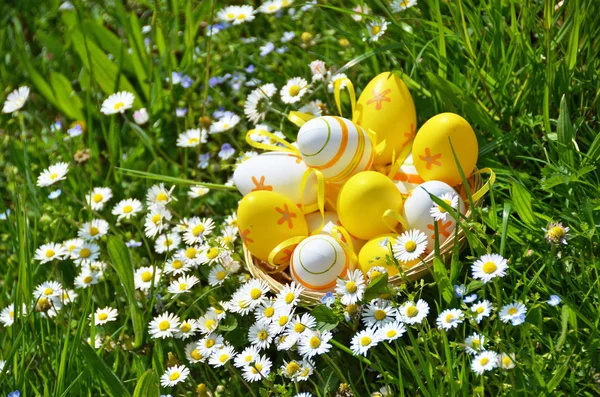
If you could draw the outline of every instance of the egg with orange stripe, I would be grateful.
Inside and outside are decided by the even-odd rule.
[[[418,173],[413,160],[412,153],[408,155],[408,156],[400,167],[395,173],[392,178],[398,189],[405,198],[406,198],[411,191],[421,184],[425,182],[421,176]]]
[[[323,292],[333,290],[335,286],[338,277],[345,277],[351,265],[351,259],[346,249],[335,239],[328,235],[315,235],[307,238],[298,244],[294,250],[290,264],[290,272],[293,280],[310,290]]]
[[[333,183],[342,183],[356,173],[370,169],[373,161],[374,153],[371,140],[363,128],[345,118],[332,116],[324,116],[309,120],[300,128],[297,138],[297,145],[303,160],[308,166],[320,171],[323,175],[326,181]]]

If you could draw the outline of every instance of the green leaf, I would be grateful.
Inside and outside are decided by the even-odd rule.
[[[339,322],[338,318],[333,310],[325,305],[318,305],[313,309],[311,313],[318,323],[319,329],[324,330],[329,330],[335,328]]]
[[[548,382],[546,387],[548,393],[552,393],[559,385],[569,369],[569,360],[567,359],[555,373],[551,380]]]
[[[134,278],[134,270],[127,247],[121,239],[115,236],[110,236],[108,240],[108,251],[111,261],[110,263],[117,274],[123,286],[128,301],[128,305],[133,323],[135,336],[135,348],[139,347],[143,344],[144,328],[144,324],[141,312],[139,308],[135,293]]]
[[[568,331],[569,320],[570,316],[570,307],[566,304],[562,306],[561,317],[561,332],[555,346],[555,350],[560,351],[565,342]]]
[[[574,137],[574,131],[567,105],[565,95],[563,95],[561,99],[557,128],[557,138],[558,142],[561,146],[558,150],[558,154],[560,159],[570,166],[574,166],[574,147],[572,141]]]
[[[131,396],[123,384],[116,375],[107,365],[85,341],[81,341],[79,349],[94,379],[99,379],[106,387],[105,391],[112,397],[118,397]]]
[[[55,98],[58,104],[60,104],[59,108],[70,118],[83,121],[84,117],[82,110],[81,111],[83,105],[81,100],[74,92],[74,90],[69,80],[65,76],[60,73],[52,71],[50,75],[50,81]]]
[[[388,277],[388,273],[383,273],[370,282],[365,291],[364,300],[369,301],[373,299],[377,298],[383,293],[387,292]]]
[[[437,285],[440,293],[442,297],[449,305],[454,297],[454,290],[452,284],[449,279],[447,270],[443,262],[436,256],[433,261],[433,275]]]
[[[534,226],[536,222],[532,208],[531,199],[531,194],[517,181],[513,180],[511,183],[511,196],[513,203],[514,209],[518,214],[522,221],[531,226]]]
[[[159,378],[155,370],[149,369],[140,377],[134,390],[133,397],[159,397],[160,391]]]
[[[238,325],[238,323],[237,319],[233,316],[227,316],[224,321],[220,322],[218,328],[222,331],[226,332],[228,331],[232,331],[236,329]]]

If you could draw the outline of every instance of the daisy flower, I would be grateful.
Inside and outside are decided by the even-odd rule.
[[[202,334],[209,334],[216,330],[220,321],[216,313],[212,311],[207,311],[202,317],[198,318],[197,322],[199,329]]]
[[[471,367],[472,371],[481,376],[485,371],[490,371],[496,368],[498,364],[498,353],[491,351],[483,351],[476,356],[471,363]]]
[[[99,281],[99,276],[97,273],[93,272],[88,269],[84,269],[77,276],[74,281],[75,288],[87,288],[98,283]]]
[[[210,126],[210,132],[211,134],[224,132],[229,130],[233,128],[240,122],[241,118],[234,114],[230,114],[224,116]]]
[[[63,288],[61,284],[55,281],[46,281],[36,287],[34,295],[38,297],[42,296],[50,298],[60,297],[62,292]]]
[[[8,95],[7,99],[4,103],[3,109],[3,113],[12,113],[22,108],[28,98],[30,91],[29,87],[23,86],[13,91]]]
[[[436,321],[438,329],[443,329],[447,331],[453,328],[455,328],[464,321],[464,315],[461,310],[457,309],[448,309],[441,312]]]
[[[134,111],[133,118],[136,124],[141,125],[145,124],[149,120],[149,116],[147,111],[146,108],[141,108],[141,109]]]
[[[281,372],[283,376],[294,381],[298,373],[300,372],[301,368],[301,363],[295,360],[290,360],[289,362],[285,360],[284,360],[282,365],[280,368]]]
[[[227,362],[236,356],[235,350],[232,346],[228,345],[224,345],[218,350],[213,353],[210,358],[209,363],[212,366],[216,368],[224,366]]]
[[[348,279],[346,280],[339,278],[337,279],[336,284],[335,292],[340,298],[342,304],[347,305],[354,304],[362,299],[366,288],[365,280],[362,271],[359,269],[347,272]]]
[[[475,333],[466,338],[464,342],[465,344],[465,350],[468,354],[475,355],[479,354],[485,347],[485,341],[486,339],[484,335],[476,333]]]
[[[253,308],[250,305],[247,300],[246,294],[242,290],[238,290],[232,295],[231,299],[227,304],[228,310],[234,313],[238,313],[243,316],[247,315]]]
[[[419,256],[424,253],[427,247],[428,239],[424,233],[417,229],[413,229],[405,232],[396,239],[392,248],[394,257],[399,261],[406,263],[421,257]]]
[[[151,290],[152,285],[156,286],[159,282],[161,277],[161,272],[159,268],[153,267],[141,267],[135,271],[134,276],[134,280],[135,288],[144,292]],[[154,274],[154,280],[152,279]]]
[[[479,279],[486,283],[497,277],[503,277],[506,275],[506,271],[508,267],[506,259],[497,254],[486,254],[472,264],[473,279]]]
[[[362,319],[363,323],[366,327],[374,327],[378,328],[386,324],[394,321],[398,313],[396,309],[391,306],[389,301],[378,299],[368,304],[362,315]]]
[[[95,313],[94,317],[95,321],[95,325],[102,325],[108,322],[116,321],[119,312],[115,309],[108,306],[102,309],[98,308]]]
[[[501,353],[498,357],[498,365],[501,369],[506,370],[508,370],[514,368],[516,363],[515,353]]]
[[[86,195],[86,201],[90,206],[92,210],[102,210],[105,204],[112,198],[113,194],[111,189],[107,187],[95,187],[91,192]]]
[[[281,88],[280,93],[281,98],[284,103],[289,104],[295,103],[299,101],[304,95],[308,93],[309,85],[307,81],[303,78],[299,77],[295,77],[289,80],[288,80],[286,84]]]
[[[320,355],[328,352],[331,348],[331,344],[327,342],[332,339],[333,334],[329,331],[315,331],[311,330],[299,340],[298,349],[299,354],[306,358],[310,358],[316,355]]]
[[[315,364],[314,363],[311,359],[304,358],[301,363],[301,365],[299,373],[295,376],[295,381],[304,381],[308,380],[310,376],[314,373]]]
[[[3,327],[8,327],[12,326],[14,322],[15,312],[15,308],[14,304],[11,304],[6,307],[0,312],[0,322],[5,326]],[[21,314],[23,316],[26,312],[26,307],[23,303]]]
[[[190,363],[192,363],[205,362],[208,357],[207,355],[203,355],[198,348],[198,347],[196,342],[191,342],[186,345],[185,349],[185,353],[186,357]]]
[[[286,326],[286,333],[288,337],[292,336],[298,338],[302,336],[307,332],[315,328],[317,324],[316,320],[310,313],[305,313],[301,315],[297,315],[293,316]]]
[[[412,301],[407,302],[400,306],[398,310],[400,317],[401,321],[407,324],[417,324],[422,322],[424,318],[428,315],[429,311],[429,306],[424,300],[420,299],[416,303]]]
[[[197,342],[197,347],[202,355],[206,357],[211,356],[214,351],[219,350],[223,346],[224,342],[223,337],[215,333],[211,333],[206,335],[201,339]]]
[[[71,254],[71,258],[76,264],[80,265],[92,262],[97,260],[99,256],[100,252],[100,247],[96,244],[92,242],[83,242],[83,244],[73,250]]]
[[[106,235],[108,231],[109,225],[105,220],[99,219],[94,219],[91,221],[83,224],[78,231],[78,236],[86,241],[90,241],[99,240],[102,236]]]
[[[200,260],[202,249],[200,246],[191,246],[177,252],[176,256],[183,260],[191,267],[196,268],[200,264]]]
[[[260,381],[267,377],[270,372],[272,365],[271,361],[265,356],[261,356],[259,355],[256,360],[252,363],[245,367],[244,371],[242,375],[247,381],[252,382]]]
[[[178,332],[178,328],[180,324],[180,317],[171,313],[165,312],[155,317],[150,323],[149,326],[149,333],[153,339],[160,338],[165,339],[163,338],[172,337]]]
[[[377,345],[380,340],[377,331],[374,327],[370,327],[359,332],[354,335],[351,341],[351,349],[355,355],[361,355],[366,356],[369,349]]]
[[[219,264],[211,268],[208,278],[209,285],[212,286],[222,285],[227,278],[229,273],[227,271],[223,266]]]
[[[103,275],[108,265],[108,264],[102,261],[96,261],[92,262],[89,262],[83,263],[81,267],[83,271],[84,270],[88,270],[88,271],[96,273],[100,277]]]
[[[377,18],[379,19],[374,19],[368,22],[366,26],[368,34],[363,37],[364,41],[368,40],[370,42],[375,42],[379,40],[383,35],[387,29],[388,23],[382,18]]]
[[[115,205],[112,210],[112,214],[118,216],[119,221],[123,219],[128,219],[132,216],[134,216],[142,210],[142,204],[139,200],[135,199],[124,199]]]
[[[106,99],[104,101],[101,108],[101,113],[106,115],[110,115],[118,113],[124,113],[128,109],[132,107],[135,97],[132,93],[126,91],[122,91],[111,95]]]
[[[145,233],[147,237],[152,238],[163,231],[168,225],[168,221],[171,221],[172,215],[166,208],[158,206],[154,206],[151,210],[146,216],[144,225],[145,229]]]
[[[207,265],[212,265],[220,263],[224,257],[228,255],[228,251],[225,250],[219,247],[209,247],[205,246],[201,251],[200,256],[198,260],[199,264],[204,265],[209,264]]]
[[[207,193],[211,190],[207,188],[202,186],[191,186],[188,195],[191,198],[198,198],[203,196],[207,194]]]
[[[175,338],[184,340],[194,335],[198,332],[197,320],[193,319],[189,319],[187,320],[182,320],[179,326],[177,333],[175,334]]]
[[[277,307],[282,306],[292,307],[296,306],[299,302],[299,298],[304,289],[301,285],[295,282],[291,282],[290,284],[286,284],[282,290],[277,294],[275,304]]]
[[[367,278],[368,276],[369,281],[373,281],[375,279],[379,276],[387,273],[387,271],[384,267],[380,266],[374,266],[369,269],[367,273]]]
[[[430,210],[430,214],[433,218],[436,221],[440,220],[445,221],[449,213],[442,207],[434,203]],[[459,203],[459,198],[457,194],[451,193],[445,193],[439,197],[444,202],[455,210],[457,210]]]
[[[187,245],[191,245],[201,243],[205,240],[205,236],[211,233],[215,226],[214,221],[210,218],[205,218],[193,217],[188,220],[186,229],[183,234],[183,239]]]
[[[476,303],[470,307],[471,312],[475,315],[475,320],[478,324],[485,318],[490,316],[493,308],[493,306],[491,302],[487,300],[483,300]]]
[[[232,22],[233,25],[237,25],[254,20],[255,16],[254,15],[255,12],[252,6],[247,5],[237,6],[235,18]]]
[[[324,113],[325,106],[324,103],[318,100],[313,100],[299,108],[298,111],[303,113],[307,113],[312,115],[316,117],[321,117]]]
[[[567,240],[569,236],[569,232],[570,228],[564,226],[559,222],[557,223],[551,222],[546,229],[544,229],[545,233],[545,237],[547,241],[551,244],[558,245],[562,244],[565,245],[567,244]]]
[[[280,333],[285,329],[292,318],[293,313],[293,309],[288,308],[281,306],[276,309],[275,314],[270,324],[269,330],[271,334],[276,335]]]
[[[65,249],[66,250],[68,255],[72,257],[72,253],[78,248],[82,246],[84,243],[83,239],[77,238],[74,239],[67,240],[62,243],[62,244]]]
[[[156,205],[159,206],[163,206],[169,203],[173,200],[177,200],[173,197],[172,193],[175,187],[176,186],[172,186],[168,191],[162,182],[158,185],[154,185],[147,191],[146,200],[148,206]]]
[[[191,129],[183,132],[178,137],[176,145],[179,147],[195,147],[203,143],[207,143],[207,131],[203,129]]]
[[[264,119],[269,108],[273,95],[278,91],[274,84],[269,83],[261,86],[253,90],[246,99],[244,106],[244,113],[250,122],[254,123],[258,123]]]
[[[281,0],[268,0],[261,4],[261,5],[257,10],[258,12],[266,14],[273,14],[277,12],[282,8],[282,4]]]
[[[265,322],[269,323],[272,322],[276,311],[275,304],[275,298],[266,298],[260,305],[255,308],[254,313],[255,318],[257,322]]]
[[[500,320],[504,323],[510,322],[513,326],[517,326],[523,323],[525,319],[527,311],[526,307],[523,303],[515,302],[504,306],[500,310],[499,314]]]
[[[70,303],[74,302],[78,295],[74,290],[69,290],[63,289],[61,296],[61,301],[63,305],[66,305]]]
[[[180,383],[185,381],[189,374],[189,369],[184,365],[175,365],[177,366],[168,367],[164,374],[161,377],[161,386],[166,387],[172,387]]]
[[[254,323],[250,328],[248,332],[248,339],[250,343],[260,349],[268,349],[271,344],[273,339],[273,335],[270,330],[270,327],[273,323],[259,321]]]
[[[237,355],[234,360],[234,366],[238,368],[245,368],[258,359],[260,353],[260,349],[255,346],[250,346],[245,348],[242,352]]]
[[[549,299],[545,302],[551,306],[557,306],[561,303],[562,299],[557,295],[551,295]]]
[[[67,251],[62,244],[49,243],[38,247],[34,255],[34,259],[40,261],[42,264],[50,262],[54,260],[62,260],[67,255]]]
[[[392,11],[395,13],[398,12],[403,11],[416,5],[417,5],[417,0],[393,0],[391,4]]]
[[[181,238],[177,232],[168,232],[168,233],[160,235],[157,239],[155,243],[155,247],[154,248],[156,252],[160,254],[162,253],[169,252],[177,250],[181,242]]]
[[[184,261],[177,256],[176,256],[166,261],[164,268],[164,273],[171,275],[181,275],[186,273],[190,268],[189,264]]]
[[[253,279],[240,288],[246,298],[246,303],[252,308],[254,308],[262,303],[266,299],[266,295],[269,291],[269,285],[263,280]]]
[[[68,164],[63,162],[59,162],[59,163],[52,165],[47,169],[42,172],[38,177],[37,182],[37,186],[42,187],[48,186],[52,185],[58,181],[66,179],[66,175],[68,171]]]
[[[168,288],[168,292],[176,295],[190,292],[192,287],[200,281],[196,276],[190,275],[182,275],[179,279],[175,280],[170,284]]]
[[[393,321],[395,322],[390,322],[382,326],[378,330],[378,336],[379,340],[392,341],[397,339],[401,337],[406,331],[405,325],[398,321]]]
[[[218,238],[217,236],[218,241],[223,247],[227,247],[235,241],[236,241],[238,232],[237,228],[228,226],[225,226],[222,230],[221,234]]]

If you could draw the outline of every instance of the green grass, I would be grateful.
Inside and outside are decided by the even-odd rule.
[[[383,16],[391,24],[378,43],[361,40],[366,25],[353,21],[350,2],[329,1],[305,12],[296,4],[296,18],[258,15],[254,21],[227,28],[209,40],[203,28],[223,5],[214,1],[73,1],[75,11],[58,11],[60,1],[25,1],[0,4],[0,83],[2,99],[23,84],[33,91],[21,113],[0,115],[0,212],[10,208],[9,220],[0,223],[0,309],[12,303],[27,305],[27,312],[10,327],[0,327],[0,359],[7,361],[0,378],[1,395],[19,389],[22,396],[158,396],[158,378],[175,362],[186,363],[192,371],[186,382],[159,394],[194,396],[197,383],[204,383],[211,392],[224,385],[222,395],[289,396],[304,390],[320,396],[335,395],[342,382],[357,396],[365,396],[387,385],[395,395],[599,395],[600,249],[600,137],[599,131],[600,3],[594,0],[569,0],[556,12],[554,1],[512,0],[420,0],[418,6],[393,15],[387,0],[367,1],[374,15]],[[84,202],[91,187],[110,186],[115,196],[107,206],[132,196],[142,200],[155,178],[176,186],[173,210],[182,216],[210,216],[219,224],[235,209],[241,195],[222,186],[232,174],[235,160],[219,161],[216,154],[223,143],[229,143],[241,153],[251,149],[245,142],[246,131],[254,127],[244,119],[232,132],[212,135],[198,150],[178,148],[175,144],[179,132],[199,127],[202,119],[221,107],[243,117],[243,103],[252,87],[208,86],[208,79],[256,66],[253,77],[281,88],[289,78],[299,76],[310,79],[309,63],[317,58],[347,74],[359,92],[374,75],[390,69],[399,74],[410,88],[417,110],[419,126],[435,114],[448,111],[462,115],[475,127],[480,147],[478,168],[492,167],[498,178],[469,229],[468,246],[452,255],[446,267],[437,261],[432,276],[402,286],[395,301],[422,298],[432,307],[427,322],[413,327],[398,342],[378,344],[365,358],[353,356],[348,346],[360,322],[344,320],[342,307],[312,309],[321,327],[337,328],[331,352],[315,359],[319,371],[307,381],[294,384],[276,373],[283,360],[297,355],[268,350],[274,365],[269,379],[246,386],[237,372],[201,364],[188,365],[182,340],[149,338],[147,327],[161,303],[187,318],[198,318],[215,302],[228,299],[237,286],[235,279],[215,290],[206,283],[207,269],[196,272],[202,282],[190,294],[174,301],[165,298],[164,285],[146,297],[133,290],[132,268],[164,264],[165,256],[154,252],[152,240],[144,238],[142,220],[117,226],[108,208],[101,213],[111,222],[110,236],[101,240],[101,258],[110,264],[104,280],[91,289],[78,290],[79,298],[50,320],[34,310],[33,291],[40,282],[56,280],[71,288],[79,270],[69,261],[41,264],[32,258],[39,245],[73,238],[82,223],[98,217]],[[466,284],[469,291],[498,305],[520,300],[529,308],[525,324],[515,327],[501,323],[496,315],[479,327],[468,322],[446,333],[435,328],[436,314],[447,308],[467,308],[452,292],[454,284]],[[517,353],[517,367],[510,371],[495,370],[479,377],[470,370],[471,360],[462,348],[464,339],[476,330],[488,336],[491,350]],[[104,117],[99,110],[106,96],[122,89],[136,94],[134,109],[146,107],[151,122],[138,127],[131,114]],[[508,276],[487,285],[471,280],[470,263],[486,252],[497,252],[509,260]],[[52,189],[35,186],[40,171],[59,161],[70,162],[70,172],[58,200],[46,198]],[[109,305],[118,309],[119,319],[104,328],[111,339],[95,350],[85,341],[99,330],[87,319],[97,308]],[[229,315],[219,331],[239,350],[245,346],[251,318]],[[267,122],[293,140],[298,129],[279,114],[298,108],[277,102]],[[568,245],[552,246],[543,237],[549,222],[561,222],[571,229]],[[287,52],[259,56],[259,47],[271,40],[277,48],[285,31],[297,33]],[[309,97],[324,101],[330,114],[336,113],[333,95],[319,85]],[[198,200],[187,198],[188,183],[204,183],[213,190]],[[195,81],[189,89],[165,81],[173,71],[184,72]],[[86,134],[64,141],[66,128],[74,121],[86,122]],[[197,169],[197,154],[212,153],[208,169]],[[90,150],[90,159],[81,165],[72,160],[75,152]],[[544,303],[554,293],[564,300],[557,308]],[[123,244],[133,238],[146,244],[130,251]],[[60,117],[65,128],[59,133],[51,133],[50,126]],[[374,296],[388,291],[384,282],[370,287]],[[176,108],[188,107],[186,117],[176,117]],[[300,39],[303,32],[311,33],[313,43]],[[351,43],[347,48],[338,43],[343,37]],[[152,26],[149,34],[140,32],[144,25]],[[254,44],[242,41],[255,36]]]

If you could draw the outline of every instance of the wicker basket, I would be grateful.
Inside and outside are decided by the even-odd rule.
[[[288,272],[271,273],[272,268],[269,264],[254,257],[244,243],[243,248],[244,255],[248,270],[254,278],[265,280],[273,293],[277,294],[283,289],[285,284],[292,281],[291,277]],[[432,271],[430,267],[433,263],[435,254],[433,250],[422,262],[416,265],[400,274],[390,277],[389,282],[396,286],[402,283],[406,280],[415,280],[423,277]],[[323,292],[310,291],[305,290],[300,297],[302,302],[308,305],[315,305],[319,304],[324,294]],[[444,261],[451,253],[456,239],[447,239],[440,247],[440,254]],[[470,190],[472,193],[480,189],[483,184],[480,174],[474,173],[469,179]],[[457,243],[463,245],[465,237],[464,231],[459,227]],[[466,191],[461,185],[460,194],[467,206]],[[470,218],[472,214],[471,208],[468,208],[465,217]],[[481,205],[481,200],[474,202],[475,205]]]

